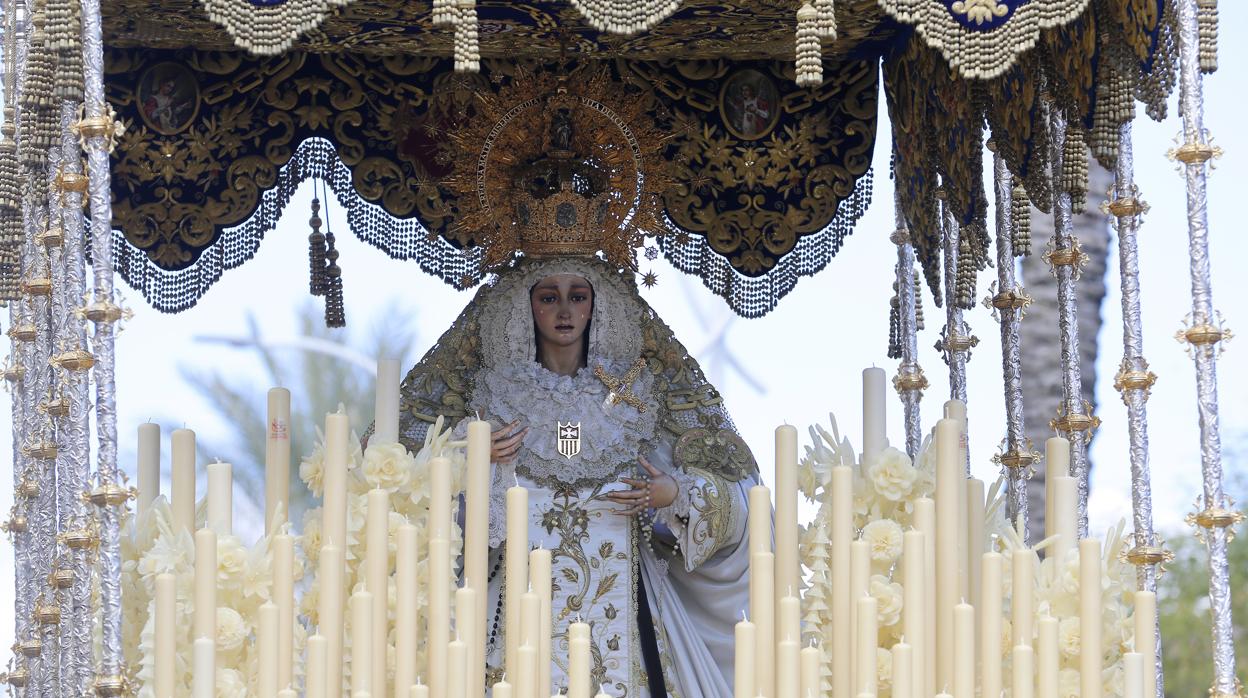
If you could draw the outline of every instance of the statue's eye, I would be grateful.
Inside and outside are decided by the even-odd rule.
[[[544,295],[539,298],[539,302],[548,304],[556,302],[557,298],[553,295]]]
[[[572,302],[583,302],[589,299],[586,294],[576,294],[571,297]]]

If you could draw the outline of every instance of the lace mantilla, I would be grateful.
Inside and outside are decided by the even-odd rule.
[[[574,376],[560,376],[531,361],[484,369],[478,375],[473,407],[503,424],[517,418],[529,428],[516,461],[516,469],[520,474],[548,487],[562,485],[585,486],[615,478],[622,470],[633,466],[638,454],[647,450],[654,436],[657,410],[652,407],[642,412],[627,404],[605,405],[608,394],[606,386],[594,376],[590,368],[583,369]],[[558,452],[557,424],[581,423],[580,453],[568,458]],[[642,400],[652,404],[652,377],[647,371],[633,383],[632,390]],[[601,365],[612,375],[621,375],[632,363],[606,360],[590,355],[589,366]]]

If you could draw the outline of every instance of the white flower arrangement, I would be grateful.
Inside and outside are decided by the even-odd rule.
[[[889,697],[891,685],[891,647],[901,638],[904,595],[900,566],[903,533],[913,525],[914,502],[923,497],[932,497],[935,490],[935,451],[930,437],[925,440],[915,463],[899,449],[887,448],[863,463],[849,441],[840,434],[833,415],[828,428],[818,425],[810,427],[812,445],[807,447],[798,472],[799,489],[810,500],[821,503],[815,519],[802,532],[800,553],[803,564],[810,570],[810,584],[802,600],[807,637],[818,638],[824,653],[823,693],[831,691],[831,571],[828,566],[831,525],[830,496],[831,468],[840,464],[852,468],[853,527],[869,545],[872,568],[868,592],[877,600],[879,636],[879,698]],[[1034,592],[1039,616],[1049,615],[1059,620],[1060,670],[1059,684],[1062,698],[1079,696],[1079,559],[1074,547],[1062,561],[1049,554],[1037,569]],[[1120,560],[1124,523],[1109,531],[1102,549],[1104,695],[1122,695],[1122,655],[1133,641],[1132,595],[1135,590],[1134,567]],[[1000,480],[988,491],[984,527],[990,548],[1003,553],[1003,686],[1010,687],[1009,650],[1014,644],[1009,618],[1012,576],[1010,552],[1024,544],[1020,530],[1006,521],[1004,494]],[[1032,546],[1039,551],[1053,547],[1051,539]]]
[[[176,577],[176,614],[175,695],[189,695],[191,690],[194,565],[194,539],[187,531],[175,530],[168,502],[162,495],[140,518],[128,518],[122,547],[123,619],[123,645],[126,661],[139,698],[154,696],[155,650],[154,594],[156,574],[171,573]],[[430,492],[429,460],[440,454],[451,460],[452,491],[458,491],[463,479],[464,452],[439,420],[430,430],[423,448],[414,457],[400,444],[371,444],[365,452],[357,446],[348,457],[348,539],[345,587],[350,592],[362,583],[361,566],[365,556],[365,524],[368,490],[379,487],[389,491],[391,510],[388,522],[392,570],[396,529],[409,522],[417,527],[419,540],[424,540]],[[259,606],[270,599],[272,584],[271,536],[264,536],[248,547],[233,535],[221,535],[217,545],[217,660],[216,681],[218,698],[239,698],[256,695],[259,654],[256,639]],[[296,536],[295,581],[305,578],[304,569],[311,570],[295,603],[296,620],[293,637],[294,687],[302,686],[304,646],[317,621],[319,586],[314,574],[323,540],[320,508],[305,513],[302,536]],[[301,478],[314,495],[321,496],[325,439],[318,429],[317,445],[298,467]],[[350,627],[344,633],[344,687],[350,684]],[[428,566],[423,549],[417,566],[421,589],[426,588]],[[393,678],[395,652],[392,632],[386,649],[389,678]],[[452,555],[457,555],[462,543],[461,529],[452,524]],[[392,620],[396,591],[393,575],[389,583],[389,606]],[[203,499],[197,505],[197,525],[203,525]],[[420,594],[418,603],[423,616],[429,600]],[[293,530],[288,522],[279,530],[290,535]]]

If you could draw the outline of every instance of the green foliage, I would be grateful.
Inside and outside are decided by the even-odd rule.
[[[224,374],[218,370],[198,370],[183,365],[180,369],[184,379],[207,400],[220,419],[231,427],[232,434],[222,442],[198,440],[200,464],[219,458],[233,464],[235,499],[248,498],[262,511],[264,507],[267,394],[269,387],[287,387],[291,392],[291,444],[290,520],[299,527],[311,496],[297,474],[300,458],[313,450],[326,413],[337,410],[341,402],[356,433],[361,436],[374,419],[375,374],[334,354],[285,345],[274,346],[263,343],[255,317],[247,314],[249,340],[239,348],[255,355],[263,370],[262,379]],[[379,310],[375,317],[382,318],[356,346],[346,331],[326,329],[319,306],[310,300],[298,310],[299,335],[304,346],[344,347],[373,359],[384,356],[405,358],[417,340],[405,315],[394,306]]]
[[[1158,584],[1158,613],[1160,618],[1166,690],[1166,696],[1176,698],[1207,696],[1213,677],[1211,622],[1212,618],[1209,603],[1209,559],[1206,547],[1189,530],[1173,532],[1167,546],[1174,550],[1176,558]],[[1234,637],[1238,666],[1242,669],[1248,653],[1248,532],[1242,524],[1228,549],[1232,614],[1234,621]],[[1242,503],[1248,491],[1248,479],[1241,473],[1228,482],[1227,492]],[[1236,461],[1228,457],[1228,464]]]

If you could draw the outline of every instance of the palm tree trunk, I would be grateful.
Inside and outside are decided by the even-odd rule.
[[[1056,415],[1063,398],[1058,333],[1057,281],[1041,253],[1024,258],[1022,265],[1023,284],[1034,300],[1020,328],[1023,358],[1022,367],[1026,435],[1042,453],[1045,440],[1055,434],[1049,423]],[[1074,217],[1074,232],[1089,260],[1078,282],[1078,323],[1083,399],[1095,409],[1096,360],[1101,323],[1101,306],[1106,294],[1105,275],[1109,250],[1109,218],[1098,209],[1100,201],[1113,183],[1113,174],[1092,160],[1089,165],[1088,204],[1084,212]],[[1035,472],[1028,484],[1028,539],[1035,542],[1043,538],[1045,527],[1045,467],[1042,461],[1035,466]],[[1041,249],[1053,235],[1053,217],[1032,209],[1031,223],[1036,249]]]

